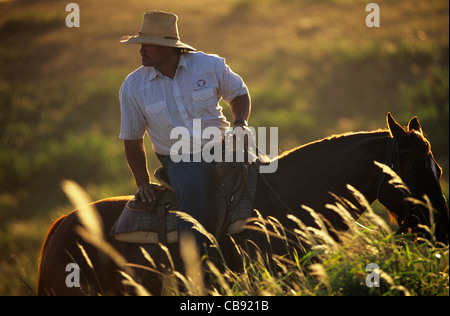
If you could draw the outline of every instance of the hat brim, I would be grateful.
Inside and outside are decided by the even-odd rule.
[[[184,43],[178,40],[174,39],[166,39],[152,36],[144,35],[138,34],[140,35],[129,36],[125,36],[120,39],[120,43],[131,44],[151,44],[161,46],[180,48],[186,49],[192,51],[196,51],[196,49],[191,46]]]

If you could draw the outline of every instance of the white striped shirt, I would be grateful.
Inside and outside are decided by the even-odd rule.
[[[126,140],[142,139],[146,130],[152,142],[153,149],[159,154],[170,155],[170,149],[177,139],[170,139],[170,132],[177,127],[184,127],[189,129],[192,143],[193,119],[201,119],[202,131],[208,127],[217,127],[225,134],[226,129],[230,126],[222,112],[222,107],[218,104],[222,97],[228,104],[236,97],[249,93],[242,79],[229,68],[224,59],[216,55],[210,55],[200,52],[182,53],[175,76],[171,79],[163,75],[154,67],[140,67],[129,75],[125,80],[120,91],[121,115],[121,127],[120,138]],[[203,146],[208,140],[202,140]]]

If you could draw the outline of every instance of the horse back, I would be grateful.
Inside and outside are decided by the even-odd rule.
[[[48,231],[42,247],[40,256],[37,289],[37,295],[82,295],[87,293],[80,293],[80,288],[74,287],[68,287],[65,281],[71,270],[67,270],[69,264],[74,263],[78,265],[83,274],[90,273],[95,274],[92,279],[102,278],[102,275],[111,271],[92,271],[88,264],[85,256],[89,257],[95,267],[96,263],[105,259],[98,256],[98,251],[93,250],[93,246],[85,242],[78,233],[76,228],[81,225],[76,210],[68,214],[62,216],[55,221],[51,226]],[[101,200],[93,204],[96,208],[103,222],[104,230],[104,236],[108,240],[110,229],[119,215],[127,201],[132,197],[125,196]],[[82,276],[79,281],[84,281]],[[112,268],[111,264],[106,264]]]
[[[43,258],[46,252],[49,242],[52,238],[54,234],[61,222],[65,219],[67,215],[63,215],[53,222],[49,229],[48,230],[41,249],[39,260],[39,268],[37,286],[37,295],[40,296],[48,294],[44,292],[44,286],[42,277],[43,263]]]

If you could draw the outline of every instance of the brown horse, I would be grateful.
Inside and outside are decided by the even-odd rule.
[[[295,224],[285,216],[292,213],[307,226],[316,226],[315,221],[302,205],[310,207],[323,216],[335,231],[344,231],[348,228],[341,217],[324,205],[336,202],[336,195],[353,202],[355,197],[348,191],[347,183],[360,191],[371,204],[378,199],[398,221],[400,227],[420,232],[417,224],[430,225],[428,208],[405,199],[404,191],[388,183],[390,179],[374,161],[390,166],[403,180],[415,198],[423,200],[426,194],[434,207],[435,239],[448,245],[449,231],[449,210],[440,186],[441,169],[432,156],[430,144],[424,136],[417,118],[412,118],[406,129],[400,126],[389,113],[387,117],[388,130],[352,133],[330,137],[292,150],[278,157],[278,170],[273,174],[259,174],[255,200],[255,207],[263,217],[272,216],[287,228],[294,228]],[[117,295],[124,294],[123,275],[117,272],[118,266],[108,257],[81,237],[76,228],[81,225],[77,210],[57,220],[51,227],[42,248],[38,284],[38,295],[79,295],[97,293]],[[94,203],[103,222],[105,236],[109,236],[109,232],[130,196],[105,199]],[[129,262],[148,266],[149,262],[144,257],[139,245],[126,244],[107,237],[107,241]],[[268,247],[265,235],[254,230],[247,230],[232,237],[239,246],[249,242],[263,251]],[[139,271],[139,281],[153,294],[161,294],[162,281],[157,272]],[[227,236],[219,242],[228,266],[237,269],[243,264]],[[81,272],[80,287],[67,287],[66,282],[69,272],[65,270],[70,263],[77,263]],[[167,256],[156,246],[148,245],[144,247],[154,259],[157,267],[162,263],[169,267]],[[168,248],[177,269],[182,265],[177,243]],[[284,254],[286,247],[270,244],[271,252]],[[362,207],[352,214],[356,220],[364,211]]]

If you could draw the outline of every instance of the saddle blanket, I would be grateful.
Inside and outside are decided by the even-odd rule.
[[[158,185],[160,188],[157,199],[150,205],[143,209],[145,207],[135,207],[138,202],[134,199],[129,201],[111,230],[110,234],[117,240],[125,242],[141,244],[158,244],[161,240],[161,229],[160,225],[165,225],[166,242],[170,244],[178,242],[177,219],[177,215],[170,211],[177,211],[175,192]],[[258,168],[255,163],[245,165],[248,170],[247,180],[245,184],[245,188],[237,207],[233,214],[230,214],[226,232],[229,234],[235,234],[243,231],[246,223],[247,219],[251,217],[253,210],[253,203],[255,195],[257,182]],[[164,207],[164,213],[162,216],[160,211],[156,211]]]

